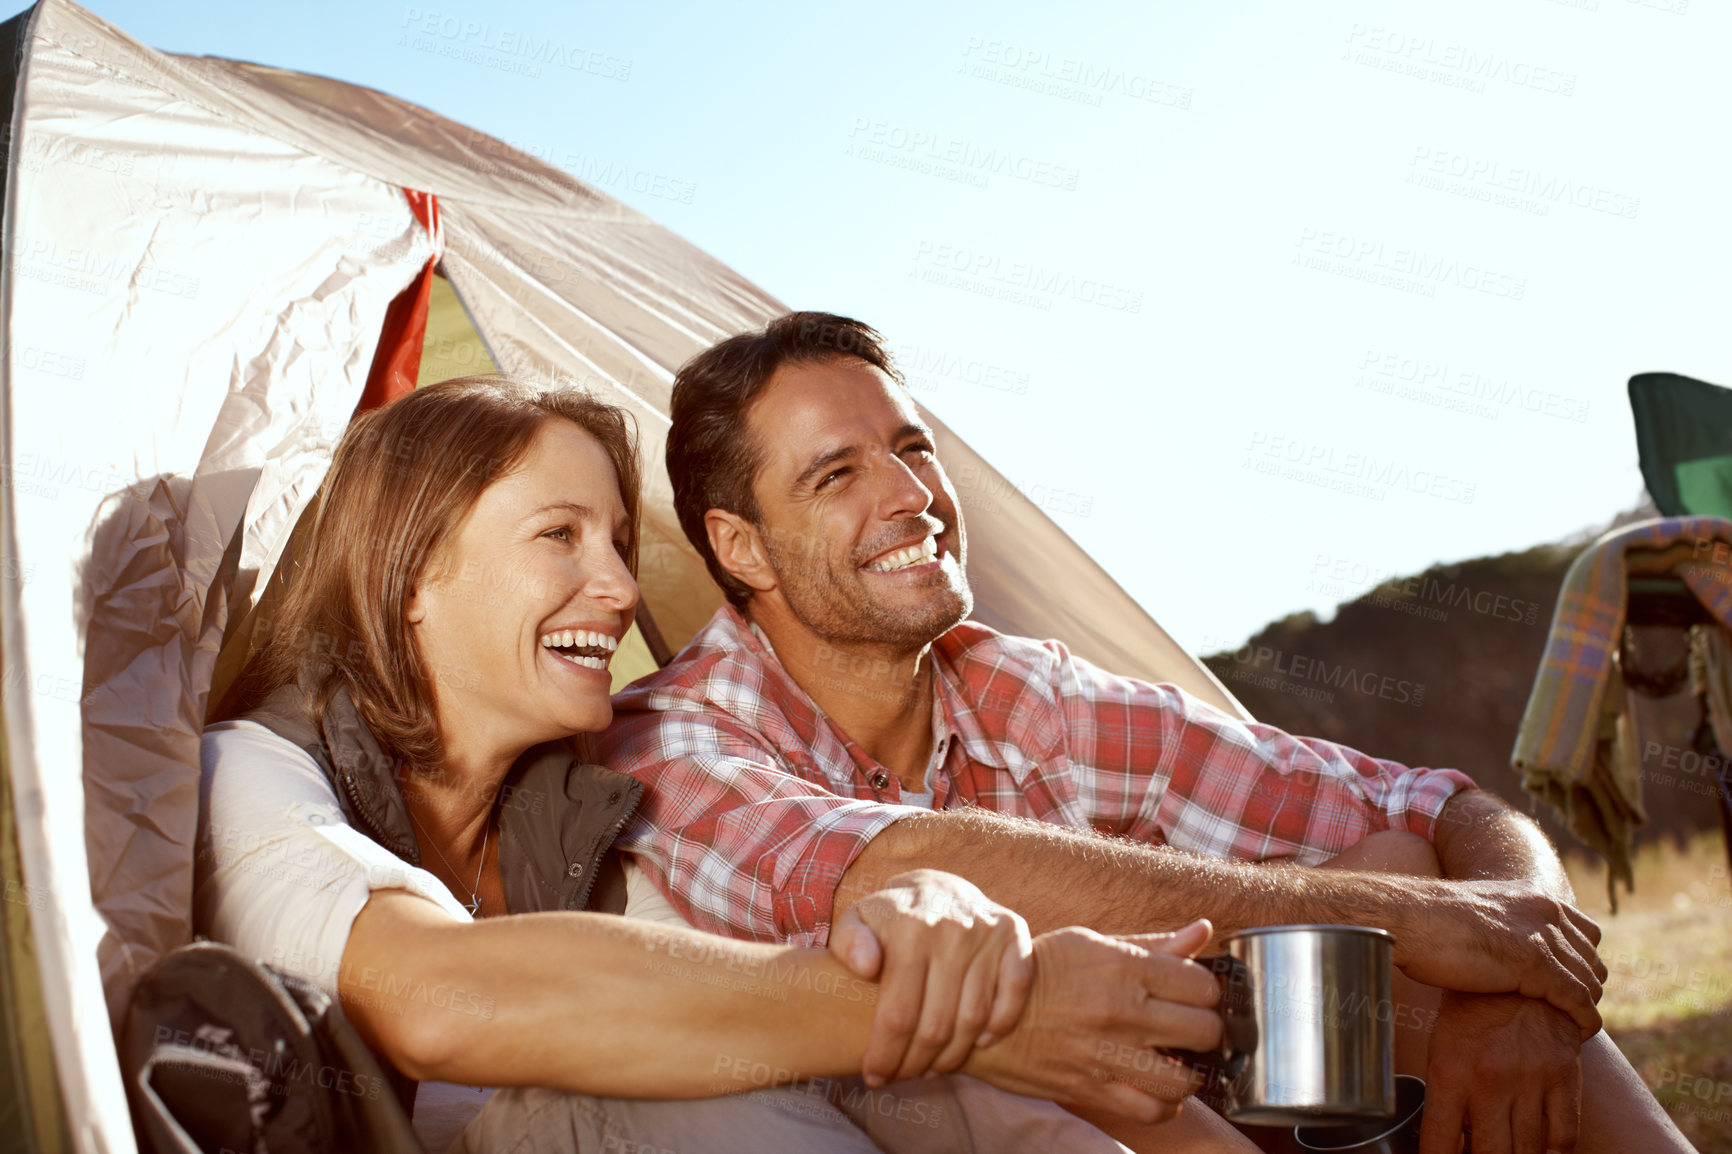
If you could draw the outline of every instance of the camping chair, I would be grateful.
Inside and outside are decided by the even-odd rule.
[[[1668,372],[1633,375],[1628,385],[1636,432],[1640,464],[1646,487],[1662,516],[1714,516],[1732,519],[1732,390]],[[1669,626],[1680,629],[1709,626],[1713,620],[1679,580],[1667,579],[1633,579],[1629,584],[1629,624]],[[1723,751],[1715,746],[1707,716],[1703,716],[1691,743],[1697,752],[1716,755],[1717,802],[1730,865],[1732,861],[1732,772]]]
[[[1567,574],[1511,760],[1526,789],[1559,807],[1577,836],[1607,857],[1609,894],[1616,909],[1615,882],[1629,883],[1632,829],[1646,820],[1642,782],[1682,763],[1691,775],[1678,783],[1716,808],[1732,863],[1732,774],[1726,754],[1732,747],[1732,399],[1730,390],[1673,374],[1639,374],[1628,382],[1643,476],[1662,517],[1611,531],[1578,556]],[[1687,682],[1695,702],[1676,700]]]
[[[1706,781],[1689,778],[1687,788],[1713,797],[1732,862],[1732,775],[1725,752],[1732,742],[1732,585],[1732,391],[1672,374],[1640,374],[1629,380],[1642,472],[1661,517],[1609,532],[1578,555],[1566,575],[1511,761],[1526,789],[1559,807],[1577,836],[1608,859],[1608,892],[1616,909],[1615,882],[1630,883],[1631,830],[1646,820],[1642,780],[1679,762]],[[1694,704],[1675,700],[1687,682],[1695,689]],[[1658,749],[1659,765],[1646,764]]]

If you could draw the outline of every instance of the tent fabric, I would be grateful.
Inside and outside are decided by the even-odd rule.
[[[0,1081],[0,1131],[31,1150],[52,1154],[71,1148],[48,1029],[47,1014],[31,922],[31,907],[46,904],[47,892],[31,890],[25,882],[17,838],[18,821],[3,731],[0,725],[0,872],[7,899],[0,908]],[[12,139],[14,96],[31,17],[27,11],[0,25],[0,119],[7,143]],[[22,157],[14,158],[9,148],[0,148],[0,171],[9,171]]]
[[[188,938],[199,732],[235,569],[264,563],[317,480],[365,382],[385,309],[432,255],[400,189],[240,125],[165,65],[68,3],[36,8],[16,90],[0,284],[4,352],[0,572],[27,578],[0,582],[6,740],[26,883],[51,897],[32,915],[47,1017],[73,1140],[78,1149],[116,1151],[133,1147],[109,1017],[150,962]]]
[[[1732,390],[1673,373],[1647,373],[1631,377],[1628,388],[1635,423],[1641,468],[1647,488],[1661,514],[1668,517],[1705,515],[1732,519]]]
[[[244,99],[259,129],[397,185],[437,195],[447,249],[442,267],[500,368],[534,379],[560,381],[587,388],[635,414],[647,462],[642,568],[646,608],[668,645],[677,651],[707,620],[722,600],[671,513],[671,491],[662,468],[671,377],[679,364],[720,338],[760,325],[787,308],[703,251],[563,172],[490,137],[383,94],[324,79],[211,58],[169,60]],[[1035,505],[924,409],[952,475],[974,462],[997,509],[969,512],[970,567],[980,620],[1024,635],[1061,637],[1077,654],[1123,673],[1174,683],[1241,718],[1246,712],[1211,673],[1187,653]]]
[[[786,310],[735,272],[627,207],[498,141],[376,91],[263,66],[154,53],[67,0],[45,0],[31,11],[13,89],[0,274],[0,634],[6,757],[25,883],[52,899],[32,915],[43,1005],[74,1147],[93,1152],[134,1148],[108,1016],[148,965],[188,938],[199,736],[216,671],[233,669],[265,622],[254,608],[363,390],[390,304],[437,259],[493,362],[523,377],[581,385],[635,413],[649,463],[643,557],[646,637],[677,649],[721,600],[673,517],[662,457],[672,371],[704,346]],[[1241,716],[1237,702],[1029,501],[1006,483],[996,506],[969,510],[970,561],[980,619],[1005,630],[1064,639],[1076,653],[1113,669],[1177,685]],[[1002,479],[929,413],[948,467]],[[438,197],[444,256],[409,207],[406,188]]]

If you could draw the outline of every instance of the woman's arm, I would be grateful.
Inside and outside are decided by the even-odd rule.
[[[683,928],[588,913],[548,913],[464,923],[405,891],[377,890],[352,926],[338,983],[345,1011],[369,1043],[412,1077],[491,1085],[533,1084],[619,1097],[691,1098],[746,1091],[796,1079],[857,1072],[872,1029],[877,986],[856,977],[825,951],[738,942]],[[1202,923],[1176,935],[1119,940],[1071,929],[1044,935],[1035,942],[1036,987],[1020,1023],[1001,1044],[975,1052],[963,1070],[1009,1089],[1080,1103],[1150,1121],[1169,1117],[1192,1086],[1186,1071],[1149,1053],[1154,1045],[1206,1049],[1219,1039],[1219,1019],[1208,1009],[1218,993],[1213,977],[1184,959],[1207,939]]]
[[[870,1031],[877,986],[851,974],[823,950],[785,948],[733,941],[687,928],[590,913],[549,913],[460,922],[425,900],[402,891],[376,890],[353,924],[338,982],[345,1012],[366,1040],[412,1077],[484,1085],[540,1085],[618,1097],[692,1098],[755,1088],[738,1072],[758,1070],[761,1087],[800,1078],[854,1073]]]

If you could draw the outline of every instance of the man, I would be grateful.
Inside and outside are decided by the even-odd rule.
[[[1595,1007],[1606,972],[1595,952],[1599,929],[1577,909],[1557,856],[1537,828],[1453,771],[1415,769],[1231,718],[1174,688],[1114,676],[1070,655],[1061,644],[1006,637],[971,622],[964,526],[954,491],[877,332],[845,317],[799,312],[714,347],[684,366],[675,382],[667,459],[682,526],[730,601],[678,658],[619,697],[606,760],[650,786],[639,823],[621,840],[694,925],[746,938],[821,943],[832,921],[881,879],[909,868],[932,867],[965,876],[1041,930],[1078,923],[1108,934],[1167,928],[1207,915],[1221,932],[1262,924],[1329,922],[1384,926],[1396,935],[1396,963],[1430,1007],[1426,1154],[1452,1152],[1465,1124],[1478,1151],[1581,1149],[1689,1149],[1604,1034]],[[866,1067],[875,1080],[921,1074],[957,1024],[951,991],[921,991],[918,966],[885,975],[880,1024]],[[1298,868],[1333,860],[1336,866],[1393,867],[1442,877]]]

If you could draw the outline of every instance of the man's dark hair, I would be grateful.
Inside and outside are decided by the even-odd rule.
[[[748,433],[747,418],[750,405],[777,370],[787,365],[854,358],[876,367],[904,386],[880,334],[863,322],[823,312],[795,312],[772,321],[762,330],[731,336],[691,359],[677,372],[672,391],[666,461],[673,490],[675,508],[683,530],[732,604],[743,608],[753,591],[722,568],[708,540],[704,517],[709,509],[723,509],[761,526],[761,513],[752,488],[762,457],[761,448]]]

